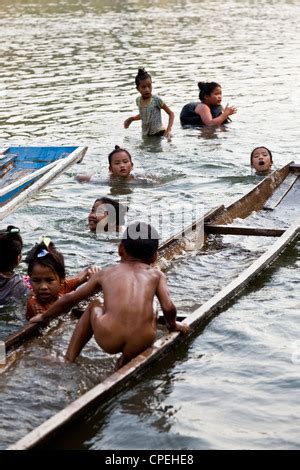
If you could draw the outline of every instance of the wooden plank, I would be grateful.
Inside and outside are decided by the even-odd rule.
[[[35,448],[47,442],[54,436],[60,432],[68,425],[95,405],[99,405],[105,399],[118,391],[125,386],[129,379],[139,375],[147,370],[149,365],[167,352],[168,350],[179,342],[186,341],[187,337],[181,336],[179,333],[175,332],[166,335],[156,341],[153,345],[123,367],[99,384],[43,423],[17,442],[9,447],[9,450],[23,450]],[[199,308],[192,313],[185,321],[194,329],[206,325],[211,318],[229,301],[235,296],[254,278],[274,261],[282,252],[286,246],[298,236],[300,232],[300,220],[289,228],[274,244],[270,249],[261,256],[233,281]]]
[[[298,175],[294,173],[290,173],[285,179],[281,185],[276,189],[272,195],[264,205],[263,208],[265,210],[273,210],[279,205],[282,200],[290,190],[294,184],[298,177]]]
[[[300,164],[292,163],[290,164],[290,168],[292,171],[296,171],[300,172]]]
[[[1,164],[0,162],[0,177],[2,178],[13,166],[14,161],[14,157],[12,157],[5,162]]]
[[[38,323],[28,323],[23,327],[15,333],[12,334],[6,337],[4,340],[6,352],[10,351],[14,346],[14,348],[19,345],[25,340],[29,339],[31,337],[36,335],[42,327],[45,327],[46,325]]]
[[[223,225],[205,224],[204,227],[205,232],[209,234],[235,235],[258,236],[274,237],[278,237],[282,235],[285,231],[285,229],[279,229],[261,228],[242,226]]]

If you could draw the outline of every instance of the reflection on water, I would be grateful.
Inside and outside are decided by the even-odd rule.
[[[229,1],[217,2],[189,0],[72,1],[2,0],[0,24],[1,43],[0,110],[1,147],[11,144],[53,144],[89,145],[89,150],[81,165],[72,167],[24,207],[8,217],[1,225],[13,224],[21,227],[25,252],[46,232],[64,253],[68,275],[73,275],[91,263],[106,266],[117,261],[117,241],[94,236],[88,230],[86,222],[89,209],[96,198],[111,195],[119,197],[121,203],[129,200],[128,220],[145,219],[152,212],[160,223],[160,210],[166,217],[160,227],[162,238],[182,227],[178,214],[191,215],[196,207],[204,211],[235,200],[258,182],[251,175],[249,161],[252,148],[263,144],[271,149],[277,167],[292,160],[297,161],[298,125],[293,113],[299,106],[299,94],[292,92],[300,78],[297,58],[299,4],[291,1]],[[289,357],[289,343],[297,339],[296,323],[299,275],[298,243],[274,272],[269,272],[261,290],[252,290],[218,319],[184,351],[174,352],[174,362],[165,359],[150,377],[100,411],[99,431],[96,422],[82,435],[73,435],[69,447],[118,448],[209,448],[296,447],[300,437],[289,427],[298,403],[294,377],[296,370]],[[109,373],[113,364],[93,343],[86,347],[77,367],[50,366],[45,357],[63,354],[74,326],[73,319],[54,334],[47,335],[30,343],[6,372],[0,375],[2,432],[0,446],[4,448]],[[167,273],[171,292],[180,312],[189,313],[218,290],[269,245],[270,239],[213,238],[206,250],[196,256],[192,251],[170,266]],[[172,140],[142,138],[139,121],[125,131],[123,124],[125,117],[136,111],[134,78],[141,64],[153,75],[153,94],[159,94],[175,113]],[[183,129],[178,120],[183,104],[197,98],[197,82],[201,80],[217,80],[223,87],[223,104],[230,102],[239,108],[231,123],[217,129]],[[108,181],[107,156],[116,143],[132,153],[136,175],[141,175],[142,184],[116,185]],[[0,312],[1,333],[14,330],[22,320],[24,308],[17,306]],[[78,174],[100,174],[104,184],[80,184],[74,177]],[[273,406],[275,389],[277,406]],[[274,315],[269,323],[270,310]]]

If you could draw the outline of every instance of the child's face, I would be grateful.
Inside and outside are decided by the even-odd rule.
[[[151,97],[152,93],[152,82],[150,78],[148,78],[146,79],[141,81],[138,87],[137,88],[140,93],[141,94],[143,99],[147,99]]]
[[[45,304],[51,302],[53,302],[58,299],[58,296],[61,285],[61,280],[57,273],[56,273],[49,267],[44,266],[37,264],[35,264],[32,271],[30,279],[33,291],[36,297],[39,302]]]
[[[133,165],[131,161],[126,152],[122,151],[117,153],[113,154],[109,168],[109,169],[112,174],[112,175],[124,178],[128,177],[133,167]]]
[[[221,87],[216,87],[212,92],[210,95],[205,95],[205,102],[210,105],[220,105],[222,101],[222,91]]]
[[[88,225],[90,230],[94,232],[96,231],[98,223],[108,217],[108,211],[106,210],[106,206],[100,201],[96,201],[94,204],[88,217]]]
[[[252,165],[254,169],[258,172],[265,172],[270,170],[272,164],[270,155],[267,149],[260,147],[255,150],[252,156]]]

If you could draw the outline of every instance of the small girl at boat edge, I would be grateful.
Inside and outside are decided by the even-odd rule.
[[[155,95],[152,95],[152,79],[150,74],[143,68],[139,68],[135,80],[136,87],[141,96],[137,96],[136,103],[139,110],[139,114],[128,118],[124,121],[124,127],[127,129],[133,121],[142,120],[142,136],[163,136],[167,138],[171,138],[171,132],[174,120],[174,113],[161,98]],[[169,118],[167,128],[165,129],[162,123],[161,114],[161,108],[168,114]]]

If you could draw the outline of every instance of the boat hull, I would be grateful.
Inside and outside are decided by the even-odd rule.
[[[81,161],[87,151],[87,147],[78,147],[74,146],[64,147],[49,147],[10,147],[1,155],[0,166],[0,173],[2,168],[0,175],[0,220],[2,220],[21,206],[37,193],[47,184],[62,173],[73,164]],[[7,166],[9,168],[6,172]]]

